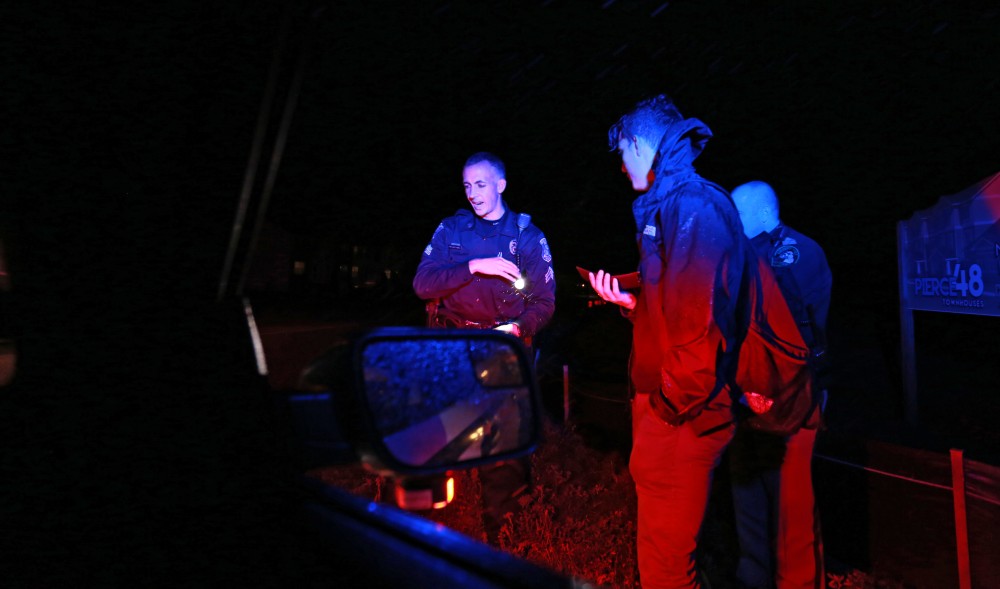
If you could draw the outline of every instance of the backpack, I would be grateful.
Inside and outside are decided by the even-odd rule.
[[[743,238],[744,268],[739,288],[736,323],[740,346],[734,371],[730,359],[720,360],[726,363],[721,369],[723,379],[709,397],[721,392],[724,384],[728,384],[737,419],[753,430],[785,437],[796,432],[806,423],[816,406],[812,392],[813,378],[809,349],[804,340],[771,268],[755,251],[748,239]],[[686,182],[697,182],[711,186],[729,198],[729,193],[718,185],[695,175]]]
[[[815,407],[809,349],[804,341],[771,269],[764,261],[754,254],[744,275],[744,289],[748,297],[747,308],[750,314],[746,336],[740,348],[735,379],[730,388],[737,414],[749,428],[762,432],[783,436],[793,434],[809,419]]]

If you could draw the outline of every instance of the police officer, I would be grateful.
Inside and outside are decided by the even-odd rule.
[[[416,294],[428,302],[428,326],[500,330],[520,338],[530,347],[533,336],[553,317],[555,298],[555,284],[551,253],[544,234],[531,222],[529,215],[515,213],[508,208],[502,196],[507,184],[504,164],[495,154],[480,152],[468,157],[463,169],[464,190],[472,211],[461,209],[440,223],[424,251],[413,282]],[[495,543],[506,516],[517,511],[520,505],[517,498],[527,490],[530,480],[527,458],[480,469],[479,474],[483,489],[484,528],[490,541]]]
[[[777,198],[772,187],[762,181],[752,181],[735,188],[732,192],[744,229],[758,255],[771,266],[780,289],[810,351],[814,371],[813,386],[801,394],[814,396],[804,401],[813,403],[813,410],[795,433],[784,438],[739,426],[730,448],[730,468],[740,554],[737,576],[746,588],[825,588],[822,545],[812,483],[811,464],[814,444],[826,393],[821,373],[825,358],[825,330],[831,295],[832,275],[822,248],[814,240],[781,223]]]

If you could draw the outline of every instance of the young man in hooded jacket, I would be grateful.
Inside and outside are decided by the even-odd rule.
[[[633,203],[639,249],[641,286],[637,293],[622,291],[617,279],[602,270],[590,275],[591,285],[602,299],[619,305],[634,325],[630,372],[635,394],[632,402],[633,444],[630,466],[638,497],[638,563],[643,589],[699,587],[694,554],[708,499],[713,472],[733,434],[731,403],[727,385],[734,377],[739,346],[746,328],[742,320],[740,288],[747,263],[753,258],[743,234],[738,213],[725,190],[699,176],[692,165],[712,133],[700,120],[684,118],[668,97],[662,95],[641,102],[609,129],[609,145],[620,154],[624,171],[639,195]]]

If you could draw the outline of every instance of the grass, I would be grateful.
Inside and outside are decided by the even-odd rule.
[[[639,589],[635,547],[636,519],[636,501],[633,484],[627,468],[627,456],[619,451],[590,447],[585,437],[572,426],[564,427],[548,424],[544,441],[532,457],[533,490],[522,497],[522,510],[509,519],[501,531],[497,544],[498,548],[565,575],[616,589]],[[735,549],[724,477],[718,477],[704,527],[699,564],[713,589],[734,588]],[[477,540],[485,541],[479,502],[480,487],[475,470],[456,472],[456,499],[444,509],[420,513],[425,517]],[[392,502],[391,483],[357,466],[318,469],[311,473],[327,482],[373,500]],[[828,563],[827,583],[830,589],[904,589],[902,584],[889,579],[880,579],[846,566]]]

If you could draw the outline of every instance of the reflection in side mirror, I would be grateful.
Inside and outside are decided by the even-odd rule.
[[[427,474],[509,458],[529,452],[537,441],[539,434],[537,402],[534,381],[523,346],[515,338],[493,331],[405,329],[391,328],[374,332],[359,341],[355,356],[356,374],[360,375],[361,400],[370,421],[372,455],[362,457],[378,468],[413,474]]]

